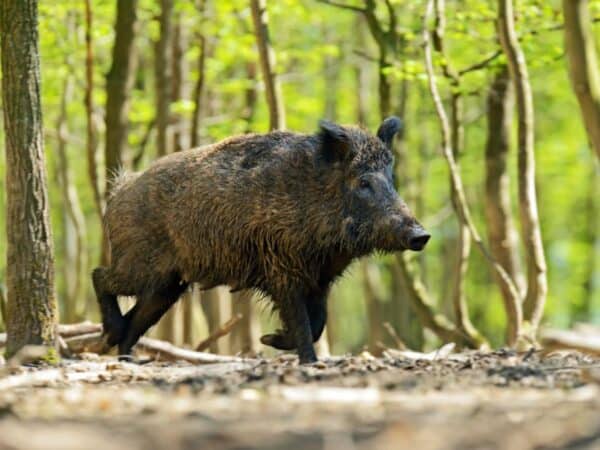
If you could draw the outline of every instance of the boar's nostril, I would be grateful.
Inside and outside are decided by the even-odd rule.
[[[421,233],[413,236],[409,238],[408,243],[408,249],[415,251],[419,251],[423,249],[427,243],[431,236],[427,233]]]

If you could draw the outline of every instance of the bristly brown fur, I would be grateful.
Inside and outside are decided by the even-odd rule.
[[[391,165],[391,152],[378,138],[357,127],[344,127],[344,132],[352,147],[351,158],[324,161],[325,137],[322,133],[307,135],[278,131],[263,135],[247,135],[231,138],[210,146],[172,154],[157,161],[142,174],[119,174],[107,204],[105,220],[112,257],[110,268],[95,269],[94,280],[105,323],[112,344],[138,340],[126,331],[143,313],[131,312],[121,320],[112,300],[115,295],[137,295],[138,309],[148,316],[146,322],[155,322],[178,297],[177,293],[194,281],[205,288],[228,284],[232,289],[254,289],[270,297],[278,309],[287,308],[282,304],[292,291],[324,304],[329,286],[355,258],[374,250],[377,246],[370,227],[357,227],[349,234],[347,205],[344,200],[345,181],[358,173],[376,170]],[[150,306],[151,301],[163,306]]]

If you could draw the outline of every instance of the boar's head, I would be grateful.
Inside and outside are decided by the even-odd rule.
[[[336,167],[336,171],[341,174],[339,185],[341,191],[342,233],[344,245],[354,254],[367,254],[374,250],[389,252],[407,250],[421,251],[431,237],[417,221],[394,187],[392,146],[393,138],[402,128],[402,121],[396,117],[389,117],[382,122],[375,136],[359,128],[345,127],[326,121],[320,121],[321,151],[322,158]]]

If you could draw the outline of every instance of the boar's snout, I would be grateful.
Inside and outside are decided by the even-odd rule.
[[[425,246],[430,239],[431,235],[423,229],[419,224],[410,228],[407,234],[406,239],[407,248],[414,251],[421,251]]]

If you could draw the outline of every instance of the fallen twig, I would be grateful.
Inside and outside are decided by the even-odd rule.
[[[243,358],[232,356],[217,355],[204,352],[183,349],[175,346],[165,341],[150,338],[142,337],[134,347],[153,356],[158,357],[163,360],[174,361],[181,360],[196,364],[224,363],[229,362],[242,362]]]
[[[394,358],[399,358],[413,360],[426,360],[433,361],[441,359],[455,359],[459,360],[464,359],[464,356],[459,354],[455,355],[451,355],[456,345],[453,343],[448,343],[436,350],[428,353],[417,352],[408,350],[404,350],[388,349],[384,352],[384,356]]]
[[[102,331],[102,325],[98,323],[94,323],[87,321],[83,322],[74,324],[59,324],[57,329],[60,336],[64,338],[67,338],[79,335],[93,333]]]
[[[242,362],[241,358],[230,356],[223,356],[180,348],[168,342],[156,339],[146,337],[142,337],[135,346],[134,349],[150,355],[151,356],[166,361],[186,361],[195,364],[204,364],[230,362]],[[90,333],[84,335],[76,336],[66,339],[65,342],[71,352],[76,353],[88,352],[101,353],[105,350],[105,343],[101,333]]]
[[[235,325],[242,319],[243,315],[238,313],[230,319],[224,324],[205,339],[198,344],[196,348],[198,352],[205,350],[210,347],[210,345],[216,341],[220,338],[230,333]]]

